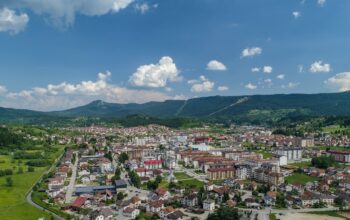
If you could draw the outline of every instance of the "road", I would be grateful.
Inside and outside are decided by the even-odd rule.
[[[54,213],[49,210],[38,205],[32,201],[32,191],[31,191],[27,194],[26,198],[27,202],[31,205],[40,210],[42,210],[48,213],[54,217],[56,219],[60,220],[64,220],[64,219]]]
[[[65,197],[65,203],[71,203],[72,201],[72,195],[75,189],[76,178],[77,172],[77,167],[79,159],[78,156],[78,152],[75,152],[76,157],[75,162],[72,169],[72,173],[69,184],[67,187],[67,189]]]
[[[295,209],[283,209],[285,210],[267,208],[262,210],[250,209],[239,208],[239,210],[244,211],[252,211],[251,218],[254,219],[255,215],[258,214],[258,219],[261,220],[268,220],[271,213],[284,215],[290,213],[301,213],[314,212],[331,211],[335,211],[340,209],[333,207],[328,207],[326,208],[313,208]]]
[[[32,192],[32,190],[34,185],[35,185],[41,181],[42,181],[43,175],[49,173],[52,169],[56,167],[58,162],[62,157],[65,154],[63,153],[58,157],[50,168],[49,170],[44,173],[43,174],[36,183],[35,182],[29,191],[26,196],[26,201],[31,205],[39,210],[42,210],[48,213],[54,217],[59,220],[65,220],[56,214],[45,208],[40,206],[33,202],[32,197],[33,190]]]

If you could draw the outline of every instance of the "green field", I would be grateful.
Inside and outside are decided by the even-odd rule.
[[[199,189],[200,188],[204,185],[204,183],[190,176],[183,172],[178,172],[180,173],[174,173],[174,175],[177,179],[178,180],[178,184],[182,187],[195,188]]]
[[[188,179],[192,179],[192,177],[183,172],[176,172],[178,173],[174,173],[174,175],[178,181]]]
[[[307,175],[303,173],[293,173],[293,175],[286,177],[285,180],[287,180],[289,184],[297,183],[304,184],[308,182],[315,181],[318,179],[316,177],[312,177]]]
[[[297,167],[308,167],[312,166],[311,163],[311,161],[307,161],[309,162],[303,162],[293,163],[289,164],[289,165]]]
[[[25,164],[27,160],[22,160],[21,164],[18,160],[14,160],[8,155],[0,155],[0,169],[13,169],[13,175],[10,176],[13,180],[13,186],[9,187],[5,186],[5,181],[7,176],[0,177],[0,220],[10,220],[37,219],[41,217],[50,218],[50,216],[46,213],[37,209],[26,202],[26,198],[25,197],[27,193],[40,177],[49,167],[35,167],[35,172],[27,172],[27,167]],[[62,153],[63,147],[55,147],[59,150],[50,154],[49,157],[52,161],[56,158]],[[17,172],[19,167],[23,167],[23,173],[19,174]]]

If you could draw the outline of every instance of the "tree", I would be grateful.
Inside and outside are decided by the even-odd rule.
[[[135,171],[129,171],[129,173],[128,174],[131,182],[136,188],[140,188],[141,184],[141,182],[140,178],[136,173]]]
[[[225,192],[223,196],[222,202],[225,202],[229,200],[230,199],[229,196],[228,192]]]
[[[221,207],[213,213],[208,216],[207,220],[239,220],[239,217],[238,210],[233,208],[227,207]]]
[[[117,196],[117,200],[119,200],[119,201],[124,199],[124,194],[122,192],[118,192]]]
[[[6,180],[5,186],[10,187],[14,186],[13,185],[13,181],[11,177],[7,177]]]
[[[110,159],[108,160],[113,161],[113,159],[111,151],[110,151],[104,155],[104,157]]]
[[[18,174],[22,174],[23,172],[23,168],[21,167],[20,166],[17,172]]]
[[[322,156],[318,157],[312,158],[312,162],[311,160],[312,165],[318,168],[325,169],[329,167],[330,167],[334,166],[335,162],[335,160],[333,156]]]
[[[35,171],[34,167],[28,166],[27,171],[28,172],[34,172]]]
[[[121,171],[119,167],[117,167],[115,171],[114,180],[120,180],[121,179],[120,174],[121,176]]]
[[[162,176],[161,175],[157,175],[156,179],[155,180],[159,185],[162,181]]]
[[[126,160],[127,161],[129,158],[129,157],[127,153],[126,152],[122,152],[119,157],[118,159],[121,164],[124,164]]]

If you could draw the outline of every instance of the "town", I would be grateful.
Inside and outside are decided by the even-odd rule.
[[[76,134],[59,137],[61,144],[75,144],[75,148],[67,148],[55,167],[36,189],[41,200],[60,210],[61,214],[79,219],[101,220],[106,219],[161,219],[170,220],[201,219],[215,219],[215,215],[226,211],[243,219],[269,219],[292,213],[345,210],[350,202],[350,153],[347,149],[350,145],[350,138],[346,135],[335,135],[322,133],[309,133],[306,137],[287,136],[275,133],[272,129],[255,126],[241,126],[233,125],[229,128],[213,129],[209,127],[186,129],[174,129],[157,125],[150,125],[128,128],[86,127],[73,127],[64,130]]]

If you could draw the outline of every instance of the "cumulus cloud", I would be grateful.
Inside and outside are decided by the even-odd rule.
[[[332,89],[339,91],[349,91],[350,89],[350,72],[342,72],[344,73],[339,73],[332,77],[328,79],[324,82],[326,85]]]
[[[188,83],[192,85],[191,87],[191,91],[197,93],[208,92],[212,91],[215,85],[215,83],[210,81],[210,80],[205,77],[206,76],[201,75],[198,80],[189,80]]]
[[[129,79],[130,84],[136,87],[142,87],[155,88],[166,87],[169,82],[173,82],[181,80],[180,72],[177,68],[175,63],[174,63],[172,58],[167,56],[163,56],[157,64],[152,64],[144,65],[140,66],[137,70]]]
[[[263,72],[268,74],[272,73],[273,69],[271,66],[264,66],[263,68]]]
[[[292,14],[295,19],[297,19],[301,16],[301,12],[297,11],[293,11]]]
[[[220,86],[216,89],[219,91],[225,91],[229,90],[229,87],[225,86]]]
[[[272,66],[262,66],[264,67],[259,68],[261,67],[255,67],[250,70],[253,72],[258,72],[263,71],[261,72],[269,74],[272,73],[273,69]]]
[[[10,92],[3,86],[0,87],[0,106],[19,108],[27,108],[37,110],[42,110],[47,111],[51,110],[64,109],[86,104],[97,99],[101,99],[109,102],[126,103],[142,103],[150,101],[162,101],[176,98],[162,92],[149,90],[135,89],[130,89],[122,87],[109,83],[109,81],[112,75],[109,71],[105,73],[99,73],[95,82],[90,80],[81,82],[76,84],[65,82],[57,84],[50,84],[45,87],[36,87],[29,89],[16,92]]]
[[[249,83],[245,85],[245,88],[248,89],[253,90],[257,89],[257,86],[251,83]]]
[[[79,14],[87,16],[97,16],[104,15],[110,13],[116,13],[130,5],[134,0],[100,0],[96,1],[90,0],[4,0],[0,2],[0,8],[5,7],[13,9],[30,10],[38,15],[44,16],[47,21],[58,27],[65,28],[70,26],[74,23],[76,15]]]
[[[278,79],[282,80],[286,77],[285,76],[284,74],[280,74],[275,77]]]
[[[323,7],[325,5],[326,1],[327,0],[318,0],[317,3],[320,7]]]
[[[5,94],[7,92],[7,88],[4,86],[0,85],[0,95],[3,94]]]
[[[28,21],[29,23],[29,18],[27,14],[25,13],[18,13],[18,14],[13,10],[9,9],[5,7],[5,8],[0,9],[0,32],[8,32],[11,34],[16,34],[22,31],[26,28]]]
[[[139,13],[144,14],[146,13],[153,8],[157,8],[158,6],[158,4],[154,4],[150,6],[147,2],[142,2],[144,3],[139,3],[135,4],[135,7],[136,11],[141,12]]]
[[[212,70],[223,71],[227,70],[226,66],[222,63],[216,60],[212,60],[208,62],[207,67],[208,70]]]
[[[315,62],[311,64],[310,68],[310,72],[314,73],[323,72],[330,72],[331,70],[331,65],[327,63],[323,63],[323,61],[315,61]]]
[[[262,52],[262,48],[258,47],[254,47],[250,48],[246,48],[242,51],[241,56],[241,57],[245,58],[243,57],[250,57],[261,54]]]
[[[259,67],[255,67],[250,70],[253,72],[260,72],[260,68]]]
[[[286,85],[282,85],[281,88],[286,89],[292,89],[297,87],[301,84],[297,82],[290,82]]]

